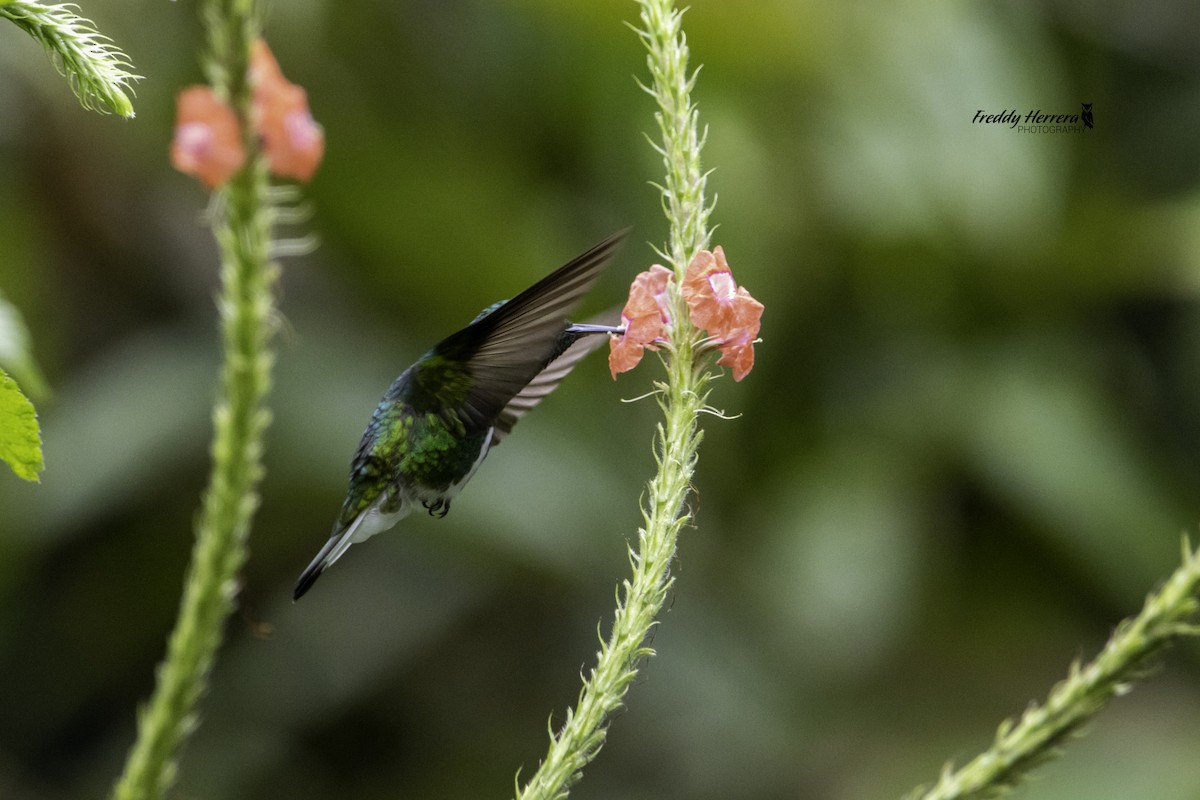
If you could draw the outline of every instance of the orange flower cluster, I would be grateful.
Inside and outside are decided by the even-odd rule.
[[[259,38],[253,43],[249,79],[253,93],[250,123],[260,138],[269,169],[277,177],[307,181],[312,177],[324,154],[324,132],[310,114],[305,90],[287,81],[265,41]],[[237,118],[232,108],[208,86],[192,86],[183,90],[177,98],[177,120],[171,148],[171,160],[176,169],[198,178],[211,189],[222,185],[245,165],[246,155]]]
[[[718,246],[712,251],[700,251],[688,266],[680,289],[687,306],[692,324],[708,332],[711,341],[722,352],[718,364],[731,367],[735,381],[740,381],[751,371],[754,361],[753,344],[759,333],[763,305],[753,298],[746,289],[736,284],[722,248]],[[653,265],[651,269],[638,275],[632,284],[629,299],[622,313],[625,333],[610,338],[610,370],[613,376],[631,369],[639,363],[646,349],[656,350],[655,345],[666,341],[671,319],[667,288],[674,274],[661,265]]]

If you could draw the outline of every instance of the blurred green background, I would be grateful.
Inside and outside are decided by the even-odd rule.
[[[698,89],[718,234],[738,277],[766,306],[757,368],[744,383],[717,382],[711,401],[738,419],[708,418],[696,483],[696,527],[685,530],[656,650],[574,798],[892,798],[985,747],[997,723],[1043,695],[1074,658],[1090,656],[1178,560],[1179,536],[1200,520],[1200,316],[1200,5],[1084,0],[817,4],[696,0],[685,21],[695,61],[704,63]],[[422,516],[348,554],[299,605],[289,602],[293,581],[324,540],[345,488],[346,466],[371,410],[391,379],[434,341],[616,229],[634,224],[634,235],[590,300],[593,310],[615,304],[667,235],[652,182],[663,172],[642,133],[655,131],[652,102],[632,80],[646,75],[631,2],[303,2],[273,3],[267,35],[289,78],[305,86],[328,141],[327,159],[308,189],[312,220],[283,234],[320,236],[319,250],[284,262],[281,336],[263,495],[240,599],[175,795],[181,798],[500,797],[534,769],[595,651],[627,564],[657,411],[652,402],[620,403],[650,389],[654,360],[614,384],[599,356],[583,364],[490,458],[444,521]],[[0,26],[0,291],[24,313],[53,395],[38,399],[48,464],[40,486],[0,473],[0,797],[45,800],[102,796],[118,771],[174,616],[206,462],[217,359],[215,250],[202,218],[206,193],[167,164],[175,92],[201,79],[194,3],[111,0],[82,5],[142,73],[133,122],[83,112],[35,43],[11,25]],[[1019,793],[1026,798],[1196,798],[1200,793],[1200,649],[1175,650],[1161,673],[1104,712],[1093,732]],[[1093,102],[1095,130],[1059,136],[970,123],[977,109],[1074,113]]]

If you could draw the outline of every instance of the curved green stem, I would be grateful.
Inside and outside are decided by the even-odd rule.
[[[1159,591],[1150,595],[1140,613],[1119,625],[1099,655],[1087,665],[1073,664],[1067,678],[1053,688],[1044,705],[1030,707],[1015,724],[1010,720],[1001,725],[991,747],[956,771],[947,767],[933,788],[919,788],[908,795],[909,800],[961,800],[999,796],[1018,783],[1032,768],[1055,755],[1057,747],[1094,716],[1113,698],[1129,691],[1132,681],[1143,676],[1163,649],[1181,636],[1200,634],[1196,620],[1200,582],[1200,548],[1193,551],[1185,539],[1183,546],[1183,562]]]
[[[534,775],[516,794],[521,800],[564,798],[605,741],[607,716],[620,707],[642,659],[654,653],[645,644],[672,584],[670,569],[680,531],[687,519],[687,498],[702,435],[697,417],[704,406],[708,373],[694,367],[697,335],[692,328],[684,301],[676,292],[674,342],[663,352],[668,380],[658,386],[658,397],[664,416],[655,436],[656,475],[650,480],[636,547],[629,550],[633,574],[620,587],[611,634],[601,645],[596,664],[585,681],[576,707],[567,711],[566,720],[557,733],[551,730],[549,751]],[[669,256],[679,276],[708,238],[703,172],[699,169],[702,138],[697,131],[697,112],[689,96],[695,79],[687,74],[688,52],[681,25],[681,13],[665,0],[642,0],[641,9],[642,28],[636,31],[647,47],[652,84],[644,88],[657,99],[661,144],[651,143],[664,157],[667,178],[662,188],[664,209],[670,222]]]
[[[166,658],[158,668],[156,690],[138,718],[138,735],[112,796],[118,800],[161,798],[175,780],[177,752],[196,725],[198,705],[222,640],[222,624],[235,605],[236,576],[247,556],[246,542],[258,501],[257,488],[263,474],[263,438],[270,419],[266,403],[273,357],[268,345],[275,323],[273,288],[278,270],[271,262],[271,212],[265,168],[257,157],[214,197],[212,225],[221,253],[221,292],[218,300],[224,356],[220,388],[213,415],[212,473],[196,525],[196,538],[175,628],[170,636]],[[209,75],[221,81],[216,86],[246,120],[249,100],[246,78],[250,46],[258,31],[252,4],[244,2],[212,2],[206,10],[213,56]]]

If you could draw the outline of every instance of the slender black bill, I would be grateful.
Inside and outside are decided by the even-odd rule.
[[[569,334],[586,334],[609,333],[619,335],[625,333],[625,328],[622,326],[589,324],[591,323],[575,323],[568,326],[565,332]]]

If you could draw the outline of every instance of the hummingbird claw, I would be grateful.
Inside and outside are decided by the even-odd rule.
[[[440,498],[433,502],[423,502],[422,504],[428,511],[430,516],[435,516],[439,518],[444,518],[449,511],[450,507],[450,500],[445,498]]]

